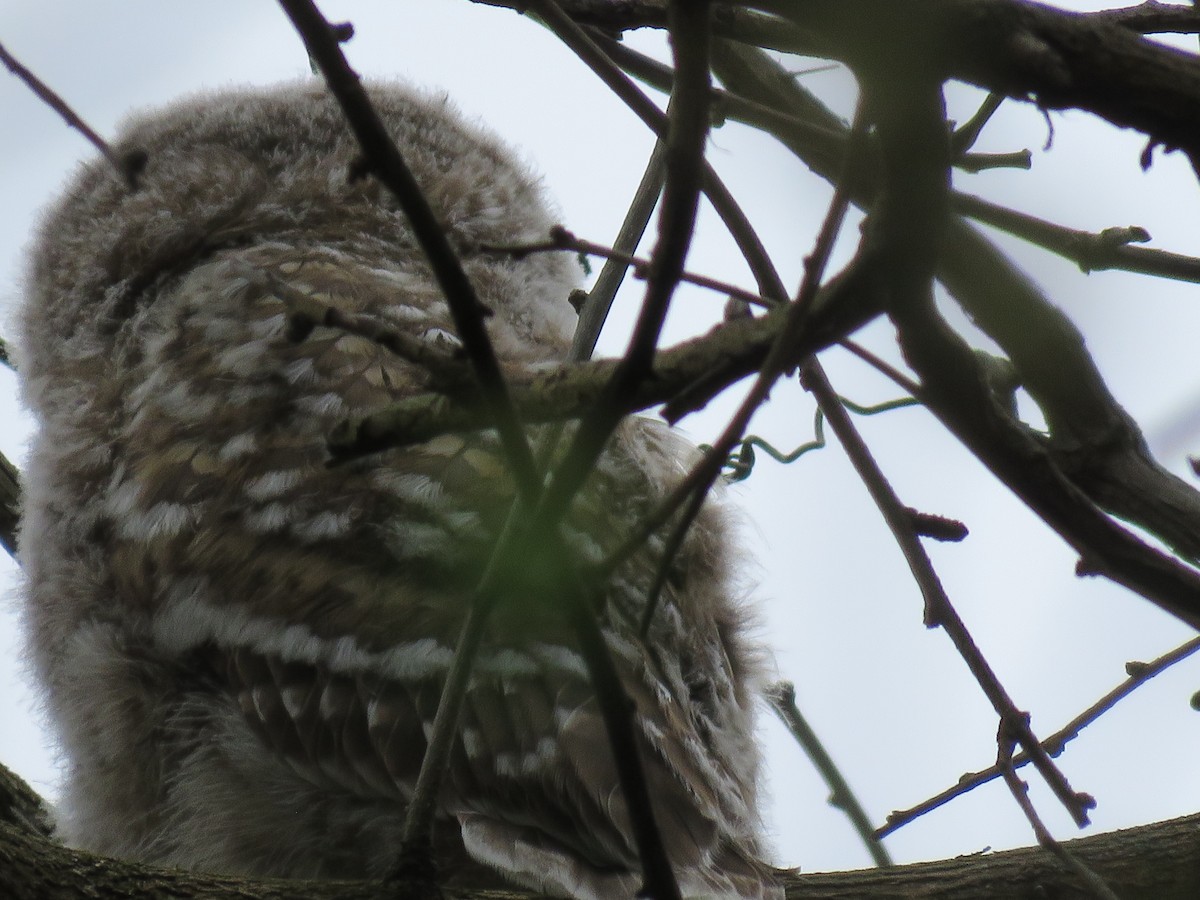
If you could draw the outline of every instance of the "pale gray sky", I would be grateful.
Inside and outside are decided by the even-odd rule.
[[[896,548],[838,448],[830,447],[787,469],[764,459],[751,479],[730,492],[744,514],[754,593],[780,676],[796,681],[802,706],[877,822],[893,808],[908,807],[995,758],[995,718],[944,634],[923,629],[919,595]],[[1074,556],[919,409],[859,421],[883,468],[909,505],[966,520],[973,533],[965,544],[930,548],[950,595],[1017,702],[1033,712],[1034,728],[1048,734],[1123,678],[1125,660],[1153,658],[1188,637],[1188,630],[1119,587],[1073,577]],[[640,124],[553,38],[519,15],[458,0],[362,0],[322,5],[330,19],[352,19],[358,31],[346,52],[363,75],[401,78],[447,91],[461,107],[522,149],[560,203],[564,224],[589,239],[610,243],[652,143]],[[99,133],[110,135],[127,110],[230,84],[265,84],[308,75],[307,60],[280,11],[271,3],[44,0],[8,0],[0,10],[0,42],[64,96]],[[1159,247],[1196,255],[1200,204],[1195,179],[1181,158],[1159,154],[1148,174],[1138,168],[1142,139],[1081,114],[1052,114],[1053,148],[1044,152],[1048,126],[1035,108],[1009,103],[984,133],[980,150],[1033,150],[1033,171],[956,175],[958,187],[1082,229],[1143,224]],[[1195,287],[1113,273],[1084,274],[1039,250],[1003,241],[1079,324],[1117,397],[1141,420],[1165,461],[1182,474],[1186,452],[1200,450],[1200,378],[1194,349],[1200,316]],[[1200,716],[1187,703],[1200,684],[1200,662],[1193,660],[1152,682],[1082,735],[1059,761],[1076,788],[1096,795],[1095,832],[1200,810]],[[76,162],[91,157],[88,146],[5,72],[0,78],[0,304],[6,316],[19,296],[22,252],[38,209],[53,197]],[[750,213],[790,284],[795,284],[829,189],[769,140],[729,124],[712,135],[710,158]],[[825,788],[766,713],[768,822],[780,862],[810,870],[863,866],[869,861],[839,814],[825,805]],[[917,822],[887,841],[897,859],[908,861],[1032,843],[1030,831],[1003,788],[995,783]],[[50,795],[54,789],[53,757],[20,667],[17,622],[10,599],[0,617],[0,759]],[[752,428],[785,449],[810,438],[812,404],[796,385],[787,383]],[[689,268],[748,285],[745,269],[712,217],[706,216]],[[827,366],[839,391],[861,402],[892,398],[896,391],[843,353],[832,352]],[[685,290],[670,321],[670,339],[707,328],[719,314],[723,297]],[[13,378],[0,372],[0,450],[21,461],[30,425],[13,400]],[[805,83],[848,112],[853,90],[843,73],[805,75]],[[731,397],[685,423],[697,442],[715,435],[734,401]],[[1074,837],[1074,828],[1034,777],[1033,798],[1057,837]],[[600,352],[615,353],[639,291],[629,290]],[[978,92],[958,86],[950,91],[951,114],[964,121],[980,101]],[[896,358],[889,330],[876,324],[860,337],[881,354]],[[663,52],[661,37],[650,32],[629,38],[639,48]],[[6,585],[15,568],[4,559]]]

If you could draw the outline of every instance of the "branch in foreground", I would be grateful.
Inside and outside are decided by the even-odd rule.
[[[1004,780],[1016,802],[1030,824],[1040,845],[1049,851],[1080,878],[1097,900],[1120,900],[1108,884],[1097,874],[1053,837],[1042,821],[1028,795],[1029,785],[1020,779],[1012,765],[1014,739],[1006,735],[1006,725],[1002,721],[998,736],[1000,748],[998,762],[1002,769]]]
[[[1023,381],[1040,401],[1053,406],[1076,440],[1071,450],[1054,454],[1037,435],[1020,422],[991,409],[990,389],[982,383],[976,409],[966,402],[952,415],[945,407],[938,413],[953,433],[1026,503],[1083,555],[1100,557],[1101,564],[1088,567],[1130,588],[1193,625],[1200,627],[1200,580],[1193,571],[1143,542],[1102,513],[1098,505],[1136,524],[1178,548],[1193,548],[1200,539],[1200,494],[1153,462],[1135,423],[1116,402],[1098,377],[1078,331],[994,246],[963,221],[954,218],[939,266],[939,278],[982,328],[1019,362]],[[769,105],[802,111],[826,128],[843,128],[835,117],[763,53],[729,44],[715,57],[721,80]],[[976,364],[960,338],[942,322],[936,328],[945,353],[961,354],[958,378],[966,391]],[[777,136],[824,177],[831,177],[824,159],[815,159],[787,135]],[[1063,379],[1062,372],[1077,362],[1083,365],[1077,377]],[[1062,343],[1052,353],[1040,342],[1052,338]],[[1061,467],[1073,461],[1077,469],[1068,476]],[[1014,303],[1036,311],[1014,314]],[[1086,470],[1077,467],[1084,459],[1093,463]],[[929,365],[952,365],[947,359]],[[1082,427],[1089,420],[1100,427]],[[1019,322],[1036,324],[1017,328]]]
[[[635,278],[645,280],[651,270],[652,261],[581,238],[562,226],[553,226],[547,240],[539,243],[496,245],[481,245],[477,248],[482,252],[510,255],[518,259],[529,253],[570,251],[590,256],[597,256],[629,268]],[[769,301],[759,294],[741,288],[733,284],[684,270],[680,275],[680,281],[722,293],[756,307],[769,307],[774,305],[774,301]]]
[[[520,494],[532,504],[540,492],[540,481],[526,437],[514,413],[507,386],[484,325],[484,309],[445,232],[374,107],[355,72],[351,69],[338,45],[338,35],[310,0],[279,0],[345,116],[362,150],[364,170],[371,173],[393,194],[403,210],[425,254],[449,308],[460,340],[477,376],[481,394],[485,398]]]
[[[1091,797],[1073,790],[1065,776],[1042,747],[1030,726],[1028,715],[1020,711],[978,646],[949,598],[920,540],[908,507],[901,502],[861,438],[853,428],[833,389],[822,371],[814,367],[804,370],[804,384],[813,394],[892,533],[908,564],[924,600],[926,624],[943,628],[1002,722],[1000,730],[1009,732],[1021,746],[1052,790],[1079,826],[1088,824],[1087,811],[1096,804]]]
[[[1193,55],[1148,41],[1128,28],[1019,0],[860,0],[851,4],[836,0],[812,0],[803,4],[768,0],[753,4],[793,18],[807,32],[814,33],[830,54],[853,64],[868,62],[886,47],[904,46],[914,60],[939,71],[943,78],[957,79],[1012,97],[1033,99],[1043,108],[1089,110],[1121,128],[1136,128],[1157,144],[1187,152],[1195,168],[1200,161],[1200,141],[1194,124],[1200,117],[1200,63]]]
[[[954,206],[965,215],[1037,245],[1076,263],[1083,272],[1118,270],[1195,283],[1200,282],[1200,257],[1189,256],[1155,248],[1134,246],[1149,239],[1146,233],[1136,227],[1109,229],[1096,233],[1070,228],[995,204],[970,194],[955,193]]]
[[[1137,422],[1114,398],[1087,349],[1084,338],[1074,323],[974,227],[958,219],[952,223],[949,243],[954,252],[941,265],[938,276],[978,327],[1001,346],[1016,368],[1023,385],[1036,400],[1050,427],[1050,440],[1044,445],[1057,469],[1094,504],[1151,532],[1188,560],[1200,561],[1200,492],[1164,468],[1152,457]],[[1056,500],[1046,491],[1034,502],[1026,501],[1040,516]],[[1067,538],[1086,557],[1086,545]]]
[[[667,116],[633,84],[631,80],[606,54],[595,41],[551,0],[529,0],[529,5],[533,7],[555,33],[661,140],[667,140],[669,128]],[[758,262],[768,258],[765,248],[759,240],[747,218],[710,164],[701,159],[703,167],[703,190],[732,236],[757,281],[760,293],[768,297],[778,293],[773,288],[773,267],[763,267]],[[706,80],[707,90],[705,101],[711,96],[711,85]],[[721,10],[726,7],[718,7],[717,20]]]
[[[138,177],[149,159],[144,151],[134,149],[118,156],[107,142],[102,138],[55,92],[32,72],[13,57],[4,47],[0,44],[0,61],[40,99],[62,117],[68,126],[76,130],[103,155],[132,191],[138,188]]]
[[[626,412],[634,412],[663,403],[698,381],[718,378],[722,384],[729,385],[758,369],[785,324],[787,307],[781,307],[764,316],[722,323],[705,335],[658,352],[650,375],[627,401]],[[423,442],[443,433],[476,430],[484,424],[479,406],[430,393],[408,399],[369,416],[348,420],[330,437],[330,450],[336,462],[394,447]],[[873,318],[881,308],[885,287],[865,269],[851,267],[819,292],[804,330],[792,347],[793,363],[835,343]],[[532,424],[576,417],[589,408],[619,361],[608,359],[562,367],[513,384],[513,399],[523,423]]]
[[[888,867],[894,864],[880,837],[871,827],[867,813],[824,746],[797,706],[795,687],[790,681],[781,681],[769,686],[764,692],[767,701],[820,774],[830,791],[828,803],[845,813],[877,866]]]
[[[1126,665],[1129,677],[1082,712],[1053,734],[1042,740],[1042,746],[1053,758],[1062,753],[1067,743],[1077,737],[1081,731],[1139,687],[1168,668],[1200,651],[1200,637],[1189,641],[1148,663],[1131,662]],[[911,808],[890,813],[884,826],[876,830],[875,835],[881,838],[959,796],[1002,775],[999,764],[981,770],[965,774],[951,787]],[[1012,759],[1013,768],[1019,768],[1029,763],[1029,756],[1019,752]]]
[[[626,267],[609,256],[579,311],[579,318],[567,358],[571,363],[591,359],[597,341],[616,295],[626,275]],[[665,172],[666,147],[662,141],[657,141],[633,196],[614,242],[613,253],[623,255],[632,254],[640,243],[661,193]]]
[[[954,207],[965,215],[1019,237],[1075,262],[1083,271],[1120,270],[1191,282],[1200,282],[1200,258],[1161,249],[1133,246],[1131,240],[1116,239],[1120,234],[1133,235],[1135,230],[1109,230],[1096,234],[1062,226],[990,202],[970,194],[953,192]],[[714,90],[714,105],[724,117],[756,127],[779,138],[815,170],[828,176],[846,140],[845,129],[815,123],[736,93]],[[670,68],[613,40],[597,36],[601,46],[629,72],[659,90],[669,90],[672,78]],[[956,154],[955,167],[974,172],[998,163],[1030,168],[1027,150],[1011,154]],[[864,183],[858,187],[872,191],[870,172],[858,172]],[[728,72],[728,59],[723,57],[721,72]],[[955,134],[970,136],[966,125]]]
[[[866,225],[866,240],[893,286],[888,313],[899,326],[902,349],[932,395],[947,394],[945,370],[931,368],[912,353],[914,322],[934,316],[933,281],[950,211],[949,169],[950,151],[941,82],[935,75],[893,60],[875,60],[860,76],[864,100],[876,125],[880,149],[881,190]],[[1088,823],[1087,810],[1096,804],[1090,796],[1075,791],[1040,746],[1025,714],[1020,712],[980,651],[947,596],[904,508],[854,429],[829,383],[816,368],[805,371],[806,381],[899,544],[925,599],[927,624],[944,628],[1000,718],[1000,733],[1012,736],[1032,758],[1039,772],[1079,827]]]
[[[1186,557],[1200,560],[1200,493],[1163,468],[1150,455],[1137,424],[1116,401],[1102,379],[1076,327],[995,246],[964,221],[954,217],[937,276],[982,330],[1005,349],[1020,373],[1022,381],[1043,408],[1054,432],[1053,459],[1088,496],[1103,508],[1150,531]],[[800,110],[823,128],[845,131],[834,116],[761,52],[728,45],[716,56],[719,77],[728,85],[771,106]],[[832,178],[824,148],[814,148],[788,132],[775,135],[823,177]],[[1146,260],[1148,249],[1122,246],[1118,251],[1123,258]],[[864,184],[855,201],[868,206],[874,189]],[[1156,255],[1155,265],[1168,261]],[[955,196],[955,203],[970,201]]]
[[[794,348],[804,334],[821,288],[837,237],[843,226],[850,199],[838,182],[812,250],[805,260],[805,273],[797,296],[787,307],[780,330],[764,359],[756,379],[722,432],[687,476],[636,530],[644,539],[649,536],[652,522],[660,517],[664,523],[673,505],[686,500],[687,504],[668,536],[642,621],[641,630],[646,635],[672,560],[736,443],[743,437],[753,416],[765,403],[774,384],[793,364]],[[760,278],[768,283],[771,296],[782,303],[786,300],[786,289],[772,261],[765,253],[755,250],[746,258],[750,265],[761,273]],[[850,142],[843,168],[848,169],[862,142],[864,122],[856,116],[855,141]],[[678,394],[663,411],[669,421],[673,416],[672,408],[681,405]],[[808,364],[819,369],[820,363],[813,357]],[[857,256],[850,269],[861,267]]]
[[[1018,0],[861,0],[849,4],[843,0],[757,0],[727,9],[728,16],[716,18],[715,33],[753,45],[818,55],[854,63],[868,61],[892,47],[905,47],[910,58],[940,71],[943,78],[969,82],[986,90],[1036,102],[1044,108],[1089,110],[1120,127],[1141,130],[1155,143],[1187,151],[1194,160],[1200,160],[1200,138],[1194,124],[1200,120],[1200,61],[1190,54],[1152,42],[1125,25]],[[665,1],[596,4],[595,0],[571,0],[562,5],[579,21],[619,30],[661,25]],[[791,37],[778,41],[779,18],[766,29],[746,5],[792,20]],[[513,2],[487,1],[492,5],[517,6]]]
[[[1078,329],[994,245],[963,220],[953,218],[937,276],[979,327],[1005,349],[1020,373],[1022,381],[1043,408],[1055,434],[1054,460],[1095,503],[1153,533],[1185,556],[1200,560],[1200,494],[1161,466],[1150,455],[1137,424],[1114,399],[1090,357]],[[835,117],[763,53],[727,44],[715,57],[719,77],[728,85],[771,106],[799,110],[824,128],[845,131]],[[815,150],[788,132],[775,135],[824,178],[834,178],[823,148]],[[864,183],[854,199],[868,207],[875,189]],[[1137,248],[1122,248],[1125,255],[1150,252]]]
[[[704,150],[708,132],[709,46],[709,1],[670,6],[669,20],[677,77],[667,117],[667,133],[659,136],[665,143],[666,174],[662,195],[656,240],[646,290],[627,349],[581,422],[562,460],[555,469],[535,513],[535,528],[559,521],[626,411],[629,400],[652,370],[659,337],[691,243],[705,173]],[[561,15],[552,0],[533,0],[531,6],[547,21],[556,22]]]
[[[307,882],[223,877],[143,866],[72,851],[27,830],[0,824],[0,895],[16,898],[54,897],[58,900],[160,900],[164,897],[221,900],[394,900],[396,894],[370,882]],[[1089,888],[1042,848],[1035,847],[997,853],[968,855],[937,862],[849,872],[807,874],[779,873],[790,900],[891,900],[901,895],[909,900],[930,900],[952,896],[959,900],[1083,900],[1095,900]],[[1065,842],[1063,846],[1100,875],[1125,900],[1192,900],[1200,894],[1200,815]],[[539,900],[538,895],[517,891],[453,891],[445,895],[452,900]]]

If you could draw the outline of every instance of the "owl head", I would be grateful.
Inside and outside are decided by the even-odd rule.
[[[133,190],[104,159],[84,166],[59,202],[46,213],[28,267],[21,359],[28,403],[38,410],[60,366],[117,352],[139,310],[180,275],[228,247],[275,242],[331,247],[378,262],[381,268],[427,280],[423,256],[402,210],[386,189],[362,170],[359,148],[339,107],[321,83],[309,80],[268,89],[252,88],[198,96],[132,117],[112,146],[116,155],[144,154],[146,163]],[[390,82],[368,86],[371,98],[496,321],[491,326],[501,351],[534,345],[555,358],[565,350],[575,321],[566,297],[578,281],[578,269],[562,254],[532,254],[519,258],[481,251],[481,247],[543,241],[555,219],[538,181],[494,135],[464,120],[446,99]]]

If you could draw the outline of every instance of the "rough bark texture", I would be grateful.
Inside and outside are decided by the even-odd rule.
[[[91,900],[155,900],[159,898],[240,898],[247,900],[281,900],[285,898],[360,900],[397,896],[396,889],[365,882],[296,882],[237,879],[158,869],[96,857],[67,849],[15,820],[7,802],[0,809],[0,895],[15,900],[87,898]],[[789,899],[821,900],[887,898],[944,898],[1014,900],[1071,900],[1093,896],[1048,852],[1036,847],[891,868],[823,874],[783,873]],[[1190,900],[1200,895],[1200,814],[1077,840],[1063,845],[1104,879],[1123,900]],[[467,900],[530,900],[539,896],[525,892],[477,891],[449,893],[445,896]],[[5,769],[0,772],[0,798],[33,793]]]

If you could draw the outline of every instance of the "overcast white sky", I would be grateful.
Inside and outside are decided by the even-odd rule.
[[[995,717],[944,634],[922,627],[920,597],[894,544],[838,448],[832,446],[787,468],[764,459],[750,480],[730,492],[745,512],[748,567],[779,676],[796,681],[801,705],[877,822],[894,808],[908,807],[995,759]],[[1189,630],[1119,587],[1073,577],[1074,556],[922,411],[909,409],[859,423],[904,501],[924,510],[963,519],[973,532],[964,544],[929,548],[950,595],[1017,703],[1033,712],[1033,728],[1047,735],[1122,679],[1126,660],[1153,658],[1189,637]],[[544,176],[568,227],[593,240],[610,243],[652,144],[646,131],[574,58],[531,20],[461,0],[364,0],[321,4],[330,19],[352,19],[358,34],[346,49],[359,72],[444,88],[461,107],[521,148]],[[233,84],[267,84],[308,75],[307,59],[282,14],[272,3],[188,3],[7,0],[0,9],[0,42],[62,95],[100,134],[111,135],[127,110]],[[1144,225],[1158,247],[1196,255],[1200,200],[1194,178],[1181,157],[1158,154],[1149,173],[1137,165],[1143,141],[1081,114],[1052,114],[1053,148],[1046,152],[1047,125],[1036,108],[1009,102],[985,131],[979,150],[1033,150],[1033,171],[956,175],[957,186],[1076,228]],[[1114,273],[1086,275],[1041,251],[1005,239],[1004,243],[1081,327],[1115,394],[1145,426],[1152,446],[1180,474],[1187,453],[1200,451],[1200,369],[1195,365],[1200,303],[1195,287]],[[1093,831],[1112,829],[1200,810],[1200,717],[1187,703],[1200,684],[1200,661],[1190,660],[1143,688],[1070,745],[1060,762],[1075,787],[1097,796]],[[23,249],[37,213],[91,149],[5,72],[0,82],[0,306],[6,317],[19,298]],[[829,189],[771,141],[732,123],[712,133],[710,158],[747,209],[790,284],[795,285]],[[799,751],[764,712],[769,825],[779,862],[812,870],[865,866],[869,861]],[[1002,787],[994,783],[913,824],[887,841],[897,860],[908,861],[1032,843],[1029,828]],[[5,558],[2,572],[10,599],[0,607],[0,759],[52,796],[56,779],[52,752],[21,669],[13,565]],[[796,385],[780,386],[752,430],[788,449],[810,438],[813,405]],[[689,262],[695,271],[753,286],[727,238],[709,214]],[[840,352],[825,360],[838,390],[861,403],[892,398],[896,390]],[[0,372],[0,451],[20,462],[31,425],[14,401],[14,378]],[[670,321],[669,339],[705,329],[719,316],[723,297],[685,290]],[[844,73],[804,75],[805,83],[848,113],[854,93]],[[1073,837],[1076,829],[1034,777],[1033,798],[1057,837]],[[734,403],[731,397],[685,423],[697,442],[715,435]],[[634,284],[599,352],[615,353],[640,291]],[[978,92],[958,86],[950,91],[951,116],[964,121],[980,101]],[[860,338],[888,358],[897,356],[888,329],[875,325]],[[632,36],[633,45],[662,54],[662,38],[650,33]],[[1062,7],[1094,10],[1100,3],[1073,2]]]

